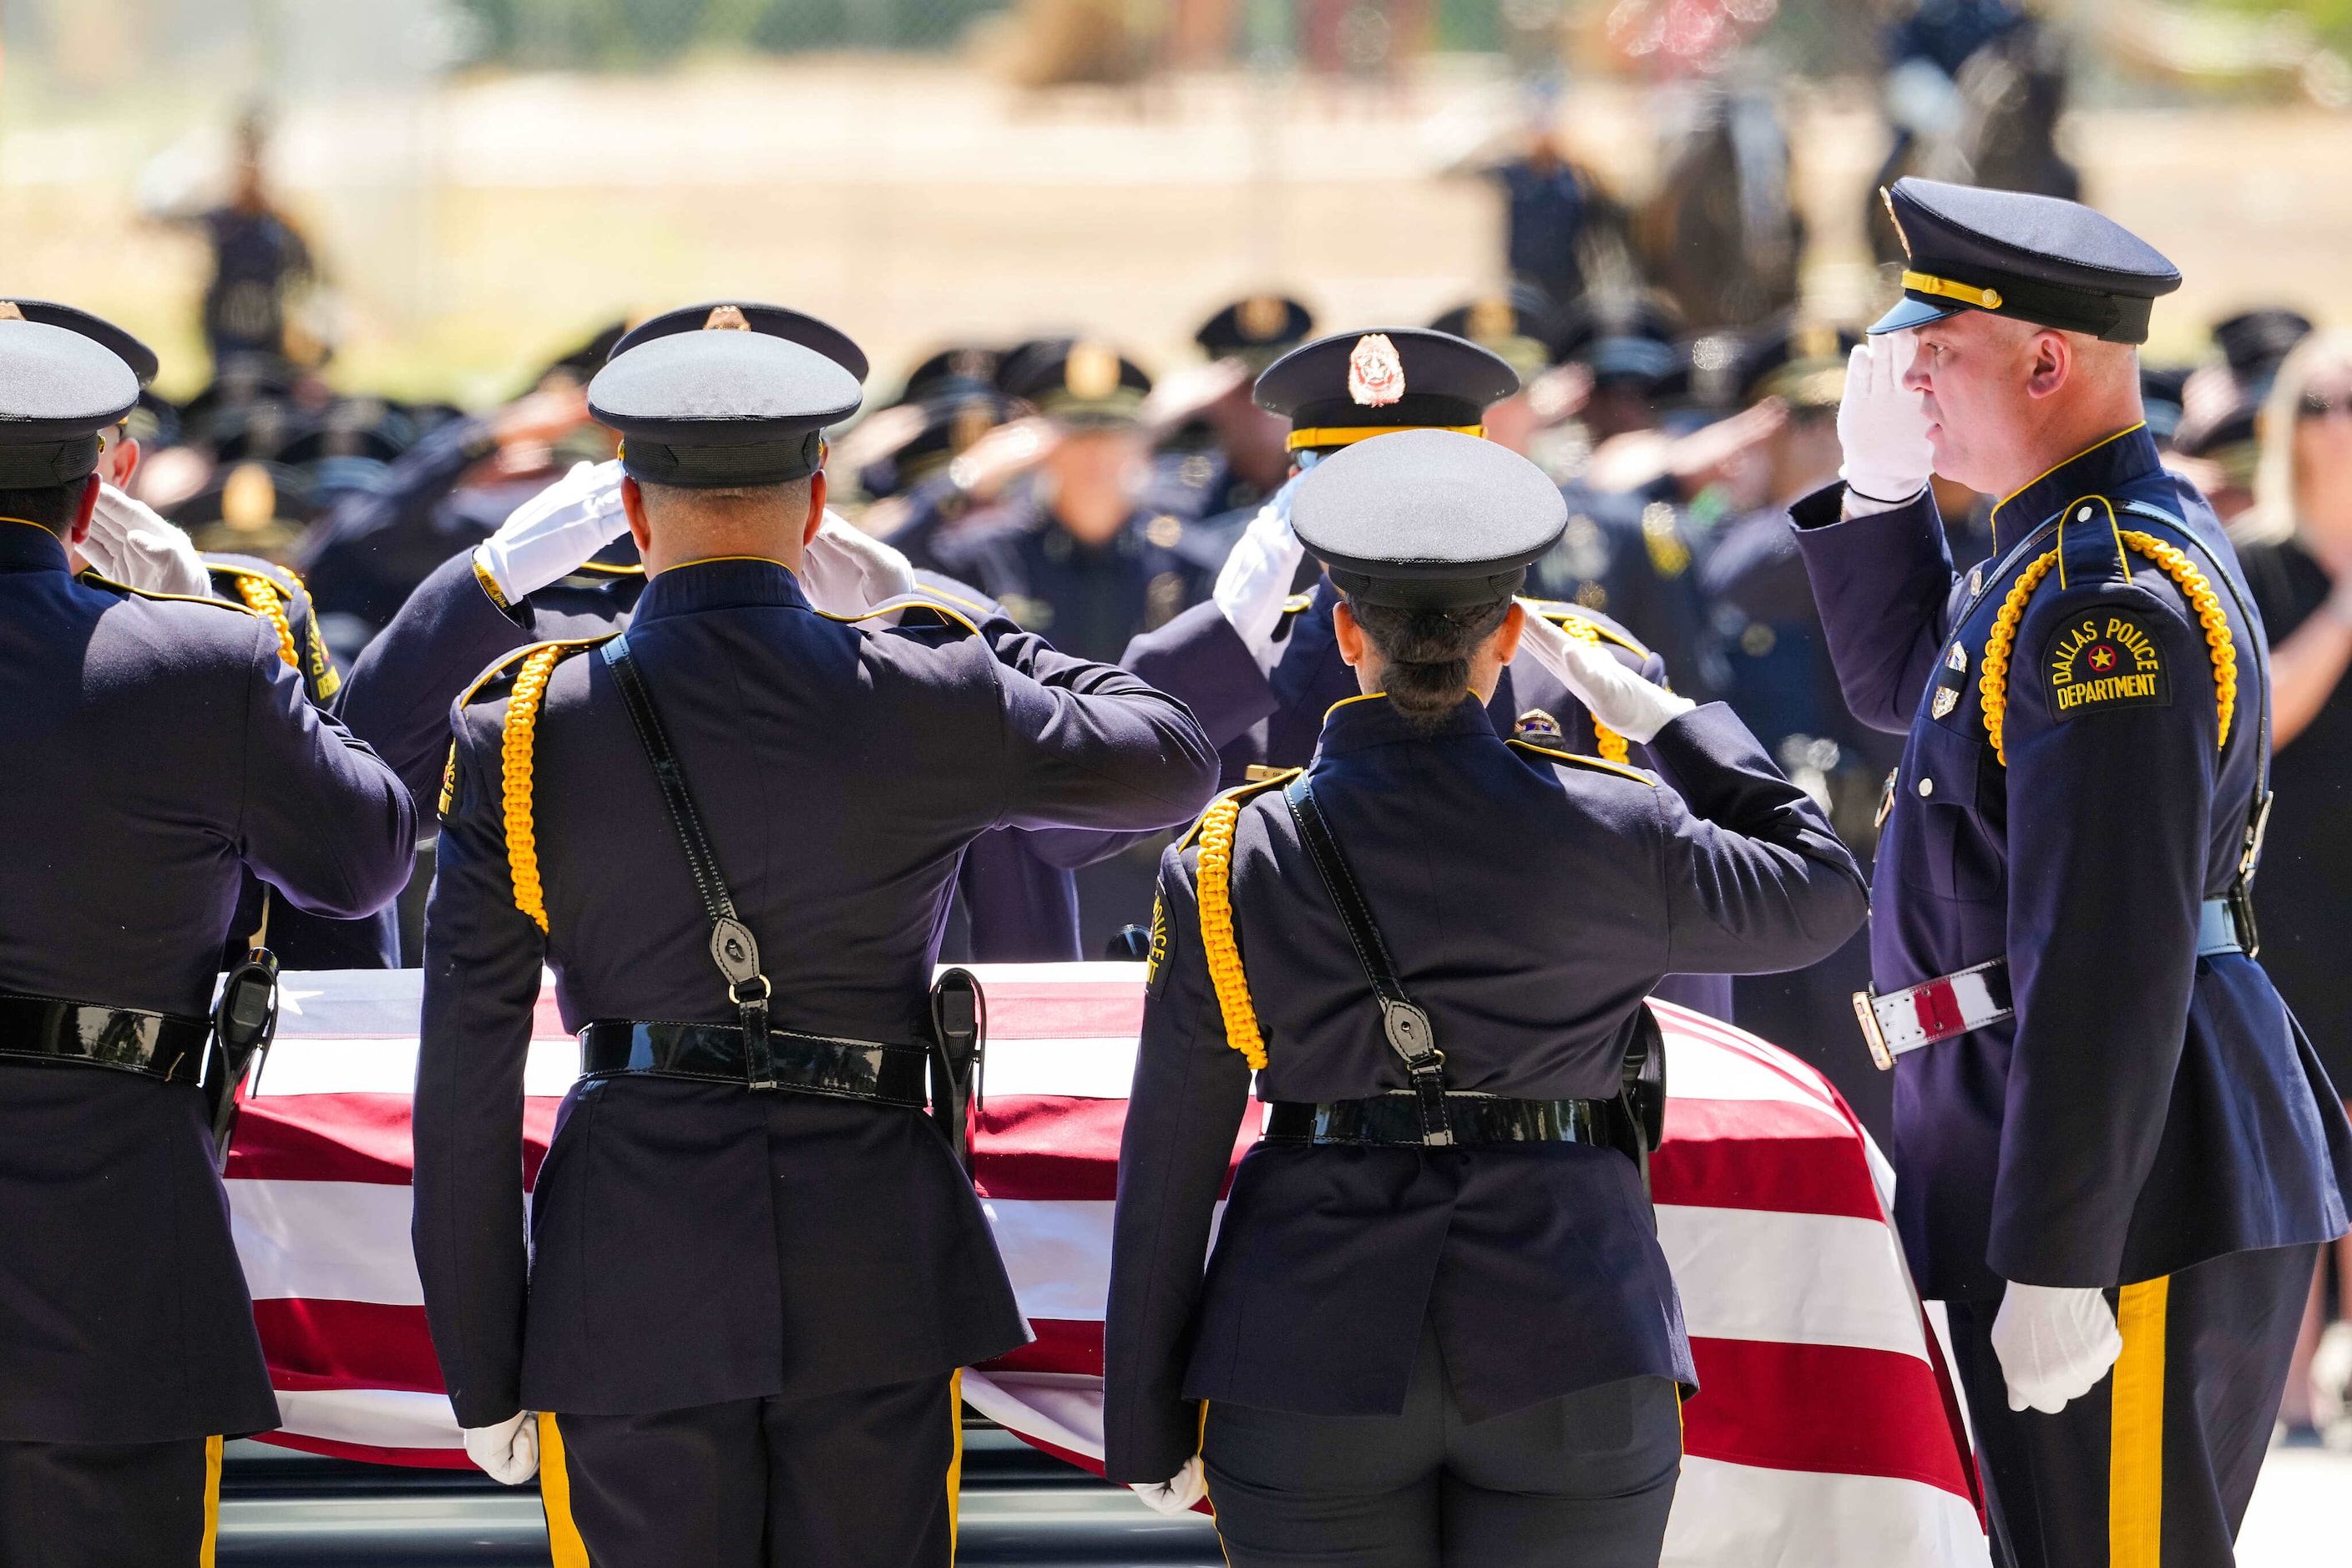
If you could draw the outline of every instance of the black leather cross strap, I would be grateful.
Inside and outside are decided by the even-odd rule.
[[[1436,1046],[1431,1019],[1404,993],[1370,912],[1317,804],[1307,773],[1301,773],[1285,788],[1285,797],[1302,840],[1331,897],[1381,1008],[1385,1037],[1409,1076],[1418,1113],[1423,1146],[1452,1146],[1455,1142],[1450,1123],[1444,1074],[1444,1055]]]
[[[1361,1146],[1425,1147],[1423,1112],[1418,1094],[1402,1091],[1363,1099],[1318,1103],[1270,1102],[1263,1137],[1267,1142]],[[1507,1142],[1599,1142],[1606,1141],[1601,1109],[1592,1100],[1530,1100],[1465,1092],[1445,1094],[1446,1117],[1453,1142],[1462,1146]]]
[[[924,1107],[931,1052],[927,1047],[824,1037],[772,1029],[766,1038],[775,1089],[861,1100],[919,1110]],[[743,1084],[748,1073],[744,1034],[740,1027],[715,1024],[598,1019],[580,1031],[583,1077],[655,1076]]]
[[[163,1081],[196,1082],[202,1075],[212,1032],[212,1021],[58,998],[0,993],[0,1056],[97,1066],[141,1074]]]
[[[635,661],[625,632],[603,644],[602,653],[651,764],[710,925],[709,952],[739,1012],[744,1082],[754,1090],[780,1088],[770,1041],[768,1005],[772,987],[761,970],[755,937],[737,914],[682,770],[642,673]]]

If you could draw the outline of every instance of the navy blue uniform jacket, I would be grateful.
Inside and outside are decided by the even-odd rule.
[[[1251,1068],[1229,1043],[1201,942],[1196,848],[1180,845],[1162,858],[1162,956],[1153,968],[1121,1157],[1107,1331],[1107,1465],[1113,1479],[1166,1479],[1196,1450],[1202,1398],[1332,1415],[1401,1411],[1424,1321],[1433,1321],[1455,1396],[1473,1421],[1601,1383],[1648,1373],[1696,1384],[1676,1297],[1632,1161],[1597,1145],[1552,1142],[1434,1150],[1258,1145],[1242,1162],[1204,1278],[1217,1197],[1251,1087]],[[1836,949],[1866,914],[1862,876],[1812,801],[1781,776],[1728,709],[1708,704],[1670,722],[1649,748],[1664,776],[1504,742],[1468,695],[1439,735],[1418,737],[1383,698],[1362,698],[1332,710],[1308,776],[1411,996],[1432,1016],[1450,1089],[1534,1099],[1612,1097],[1639,1007],[1660,976],[1678,969],[1731,973],[1800,966]],[[1359,961],[1277,790],[1268,786],[1242,807],[1231,859],[1237,943],[1269,1058],[1256,1091],[1265,1100],[1320,1101],[1406,1088]]]
[[[408,795],[389,769],[311,705],[269,622],[218,601],[150,597],[70,578],[58,538],[24,522],[0,522],[0,990],[201,1017],[207,1012],[242,879],[249,868],[295,908],[341,919],[367,915],[394,897],[407,875],[415,824]],[[278,1420],[212,1156],[201,1089],[112,1069],[0,1058],[0,1441],[142,1443],[270,1428]]]
[[[2336,1094],[2258,963],[2237,952],[2199,957],[2200,905],[2231,888],[2267,737],[2265,638],[2221,526],[2194,488],[2166,471],[2145,428],[2137,426],[2063,463],[2000,505],[1994,559],[1965,577],[1954,573],[1931,493],[1892,511],[1840,522],[1841,486],[1801,500],[1792,513],[1847,702],[1865,723],[1908,735],[1875,861],[1873,971],[1883,991],[2005,958],[2016,1017],[1898,1058],[1895,1100],[1897,1220],[1923,1292],[1937,1299],[1997,1300],[2002,1279],[2052,1287],[2104,1287],[2154,1279],[2232,1251],[2319,1241],[2344,1232],[2352,1145]],[[2174,576],[2118,534],[2137,531],[2182,552],[2211,587],[2235,655],[2234,715],[2223,743],[2212,648]],[[2024,600],[2006,662],[2000,751],[1990,742],[1983,687],[1987,644],[2021,575],[2054,550],[2062,554]]]
[[[457,705],[455,771],[428,919],[415,1133],[415,1245],[435,1343],[460,1423],[478,1426],[528,1407],[583,1414],[641,1413],[761,1396],[799,1397],[937,1374],[1013,1348],[1027,1336],[976,1198],[941,1138],[916,1111],[649,1077],[582,1083],[566,1097],[531,1202],[529,1255],[520,1198],[523,1071],[542,963],[552,968],[566,1026],[598,1019],[736,1020],[709,952],[709,927],[639,742],[601,658],[584,650],[558,663],[535,728],[530,794],[547,932],[519,909],[509,868],[501,751],[513,660]],[[1122,671],[1066,658],[1002,619],[891,628],[839,623],[810,610],[790,572],[768,561],[724,559],[677,566],[648,582],[628,634],[707,826],[737,910],[758,939],[780,1028],[909,1045],[927,1039],[927,988],[960,858],[974,837],[1003,824],[1141,832],[1187,819],[1213,788],[1214,755],[1182,707]]]

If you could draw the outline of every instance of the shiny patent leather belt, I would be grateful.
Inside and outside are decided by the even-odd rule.
[[[1590,1100],[1528,1100],[1456,1091],[1444,1094],[1444,1115],[1451,1140],[1433,1142],[1425,1133],[1421,1096],[1410,1090],[1369,1098],[1320,1103],[1270,1102],[1263,1137],[1266,1141],[1359,1146],[1412,1147],[1515,1142],[1599,1142],[1597,1104]]]
[[[2012,1017],[2014,1011],[2006,960],[1994,960],[1883,995],[1870,989],[1853,994],[1854,1009],[1873,1058],[1881,1070],[1891,1070],[1899,1056]],[[2231,900],[2205,900],[2200,910],[2198,957],[2245,951]]]
[[[200,1079],[212,1029],[211,1021],[49,997],[0,994],[0,1057],[35,1058],[97,1066],[134,1072],[161,1080],[195,1081]]]
[[[684,1079],[850,1099],[918,1110],[927,1105],[928,1047],[805,1035],[771,1027],[766,1035],[770,1060],[764,1077],[755,1082],[740,1026],[711,1024],[604,1020],[589,1023],[580,1033],[583,1077],[649,1076]]]

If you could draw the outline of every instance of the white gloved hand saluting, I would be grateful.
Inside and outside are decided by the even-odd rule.
[[[816,534],[806,548],[799,583],[813,605],[829,615],[860,616],[877,605],[913,592],[917,586],[911,564],[901,552],[856,528],[828,509]]]
[[[494,1426],[465,1429],[463,1435],[467,1455],[478,1467],[504,1486],[518,1486],[530,1479],[538,1472],[540,1458],[536,1413],[525,1411]]]
[[[1599,644],[1570,637],[1521,599],[1526,621],[1520,647],[1583,703],[1601,725],[1646,745],[1667,722],[1697,706],[1692,700],[1670,692],[1626,667]]]
[[[519,506],[491,537],[476,549],[476,563],[493,581],[509,605],[518,605],[530,594],[569,574],[628,530],[620,492],[623,470],[619,458],[601,463],[578,463],[563,477]]]
[[[1270,671],[1277,654],[1274,637],[1305,549],[1291,528],[1290,514],[1296,489],[1306,470],[1302,468],[1267,500],[1222,565],[1212,598],[1262,669]]]
[[[200,597],[211,597],[210,579],[200,555],[186,533],[110,483],[104,483],[96,504],[89,531],[76,550],[100,576],[140,591]]]
[[[1181,1517],[1190,1512],[1207,1495],[1203,1462],[1197,1454],[1166,1483],[1130,1483],[1130,1489],[1154,1511],[1171,1517]]]
[[[2084,1395],[2106,1375],[2122,1351],[2122,1339],[2112,1310],[2101,1290],[2095,1288],[2048,1288],[2011,1282],[2000,1306],[1989,1338],[2003,1371],[2010,1409],[2057,1414],[2071,1400]]]
[[[1840,475],[1849,490],[1849,503],[1876,503],[1854,510],[1885,510],[1909,500],[1926,486],[1933,468],[1922,392],[1905,390],[1901,384],[1916,347],[1916,332],[1900,331],[1870,337],[1852,351],[1836,425],[1843,458]]]

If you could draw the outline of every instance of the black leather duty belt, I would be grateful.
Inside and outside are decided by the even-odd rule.
[[[766,1033],[771,1064],[765,1082],[754,1084],[740,1026],[714,1024],[606,1020],[589,1023],[580,1033],[583,1077],[651,1076],[684,1079],[850,1099],[919,1110],[928,1104],[928,1047],[805,1035],[773,1028]]]
[[[1394,1147],[1448,1146],[1432,1143],[1423,1128],[1422,1097],[1410,1090],[1369,1098],[1320,1103],[1270,1102],[1263,1136],[1265,1141],[1329,1145]],[[1450,1090],[1443,1096],[1451,1146],[1515,1142],[1595,1142],[1603,1141],[1596,1102],[1589,1100],[1529,1100]]]
[[[0,994],[0,1057],[31,1058],[101,1067],[138,1073],[159,1080],[195,1082],[202,1077],[206,1050],[212,1035],[212,1021],[48,997]]]

